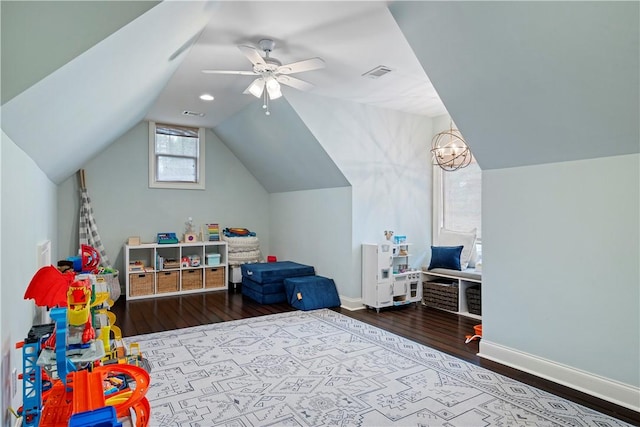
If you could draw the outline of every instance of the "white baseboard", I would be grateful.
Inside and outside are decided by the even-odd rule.
[[[340,296],[341,304],[341,308],[344,308],[348,310],[353,311],[358,310],[366,308],[365,307],[362,302],[362,298],[350,298],[342,296]]]
[[[640,388],[609,379],[568,366],[510,348],[488,341],[483,338],[480,343],[478,356],[520,370],[591,395],[610,402],[640,412]]]

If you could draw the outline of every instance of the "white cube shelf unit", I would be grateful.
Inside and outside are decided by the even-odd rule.
[[[228,289],[228,252],[227,243],[223,241],[207,241],[201,242],[167,244],[145,243],[136,246],[124,245],[126,276],[126,287],[125,294],[128,300]],[[182,262],[183,258],[190,260],[188,265]]]
[[[481,291],[481,274],[472,269],[459,272],[452,270],[436,269],[436,271],[430,270],[422,270],[424,290],[423,291],[423,304],[432,307],[456,313],[462,315],[480,320],[482,316],[478,313],[472,313],[470,307],[471,301],[468,300],[467,294],[467,290],[472,287],[477,288]],[[456,293],[457,303],[450,306],[446,305],[451,303],[451,299],[438,297],[445,289],[447,293]],[[437,291],[438,283],[446,283],[446,285],[442,285],[442,291]],[[433,283],[432,289],[428,289],[426,285],[429,282]]]

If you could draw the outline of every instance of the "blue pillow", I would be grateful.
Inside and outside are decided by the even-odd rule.
[[[460,258],[464,245],[458,246],[431,246],[432,254],[430,264],[428,268],[430,270],[436,268],[441,268],[453,270],[461,270]]]

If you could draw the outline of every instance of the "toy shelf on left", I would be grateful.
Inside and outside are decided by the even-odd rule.
[[[126,276],[126,298],[130,299],[153,298],[153,297],[219,290],[228,288],[228,267],[227,260],[228,252],[227,243],[223,241],[202,241],[198,242],[172,243],[145,243],[138,245],[124,245],[125,263],[128,269]]]

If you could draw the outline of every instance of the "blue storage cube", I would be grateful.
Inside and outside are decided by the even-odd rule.
[[[250,279],[256,282],[265,284],[270,283],[279,282],[286,278],[311,275],[315,274],[314,267],[289,261],[279,261],[281,262],[263,263],[253,263],[241,265],[242,276]]]
[[[284,290],[284,286],[282,282],[267,284],[261,284],[253,281],[245,277],[242,280],[242,294],[261,304],[272,304],[286,302],[287,298]]]
[[[291,306],[304,311],[323,308],[327,308],[340,306],[340,299],[333,279],[320,276],[304,276],[284,279],[284,286],[287,299]]]

